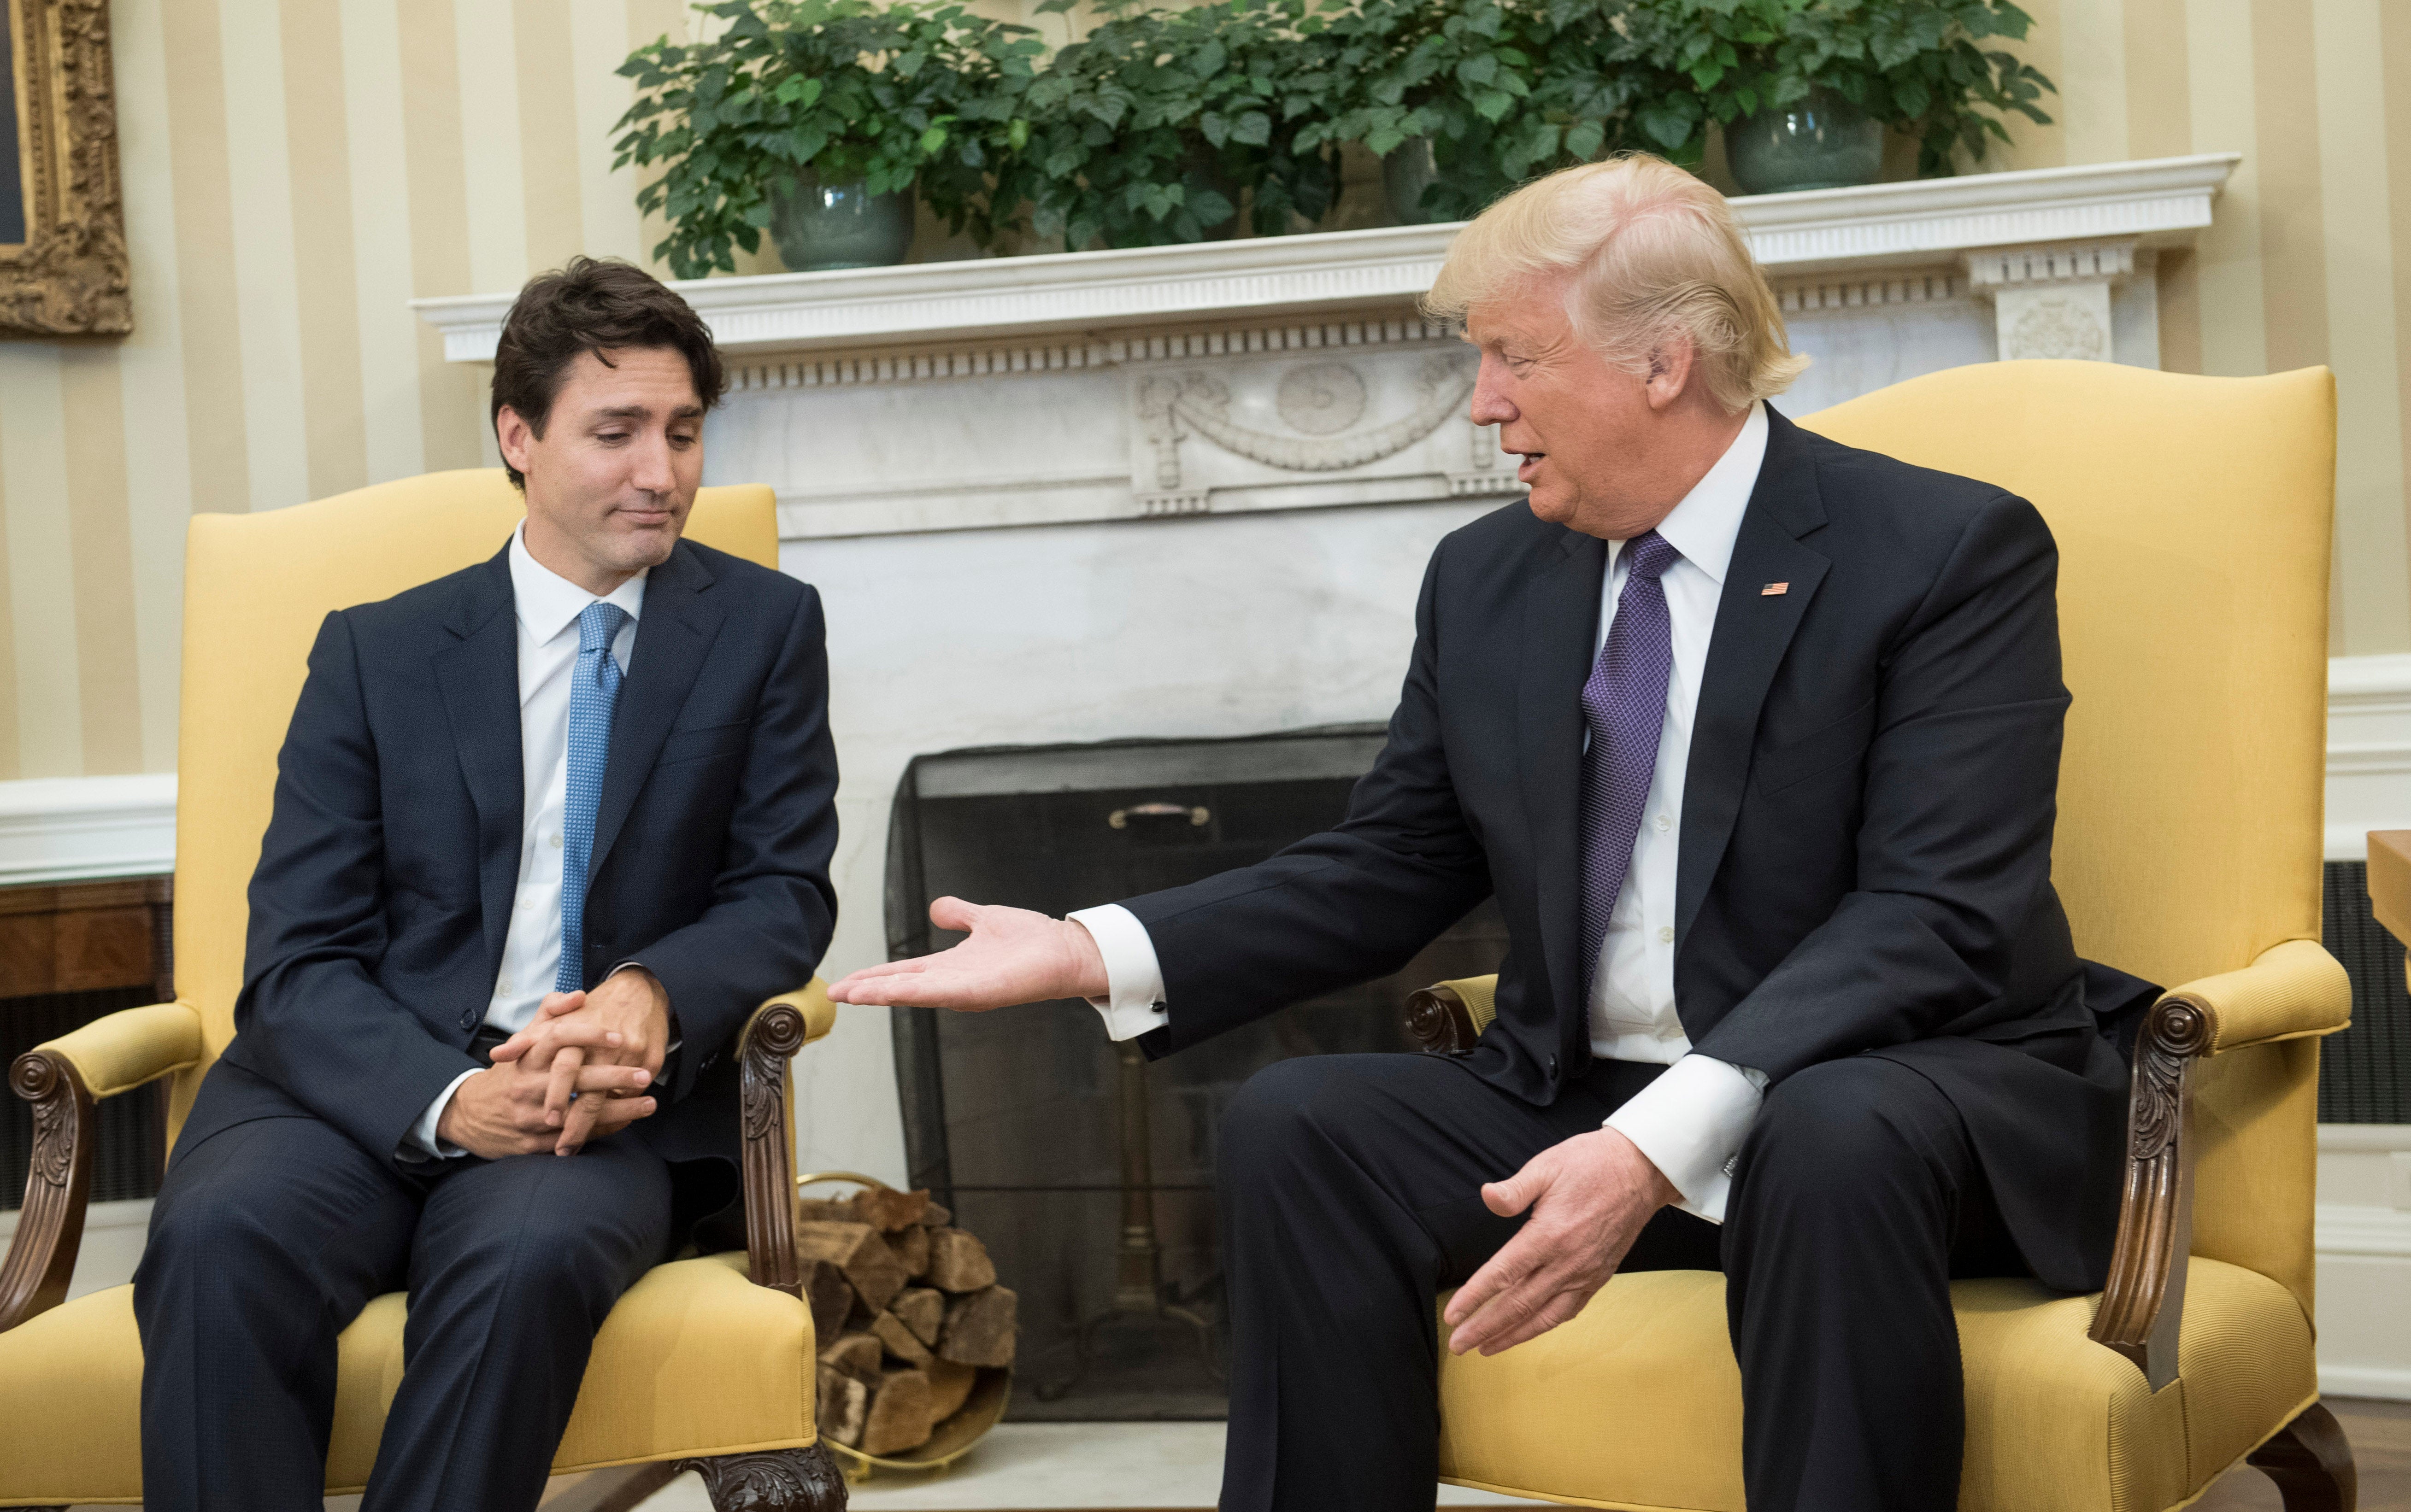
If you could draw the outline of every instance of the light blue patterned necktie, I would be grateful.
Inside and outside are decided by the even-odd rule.
[[[601,601],[589,605],[578,617],[579,648],[573,676],[569,718],[563,821],[561,952],[554,990],[571,993],[584,988],[583,915],[599,798],[606,770],[614,714],[623,676],[610,647],[630,616],[619,606]]]

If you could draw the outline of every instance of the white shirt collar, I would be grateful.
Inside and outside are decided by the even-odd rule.
[[[1763,401],[1754,401],[1743,427],[1726,451],[1656,529],[1685,559],[1721,587],[1739,530],[1761,468],[1770,429]],[[1625,543],[1611,542],[1611,567]]]
[[[516,616],[538,646],[544,645],[574,623],[588,606],[597,602],[612,603],[627,613],[631,619],[639,619],[648,570],[643,570],[601,599],[539,563],[524,545],[524,521],[511,539],[508,560],[513,584]]]

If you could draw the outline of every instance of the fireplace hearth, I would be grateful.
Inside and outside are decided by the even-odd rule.
[[[1024,1420],[1221,1418],[1226,1330],[1213,1198],[1215,1126],[1222,1106],[1254,1070],[1294,1054],[1412,1052],[1400,1023],[1406,993],[1431,981],[1494,969],[1504,952],[1504,930],[1487,903],[1442,936],[1396,976],[1285,1008],[1249,1026],[1151,1065],[1108,1039],[1092,1007],[1067,1000],[970,1016],[913,1008],[891,1010],[912,1185],[929,1187],[987,1243],[1003,1282],[1019,1291],[1023,1334],[1012,1416]],[[890,830],[886,907],[890,955],[919,954],[959,939],[928,924],[928,903],[943,894],[1061,912],[1189,881],[1263,859],[1342,818],[1350,790],[1381,749],[1381,725],[1349,725],[1232,739],[1144,740],[953,751],[914,759],[899,784]]]

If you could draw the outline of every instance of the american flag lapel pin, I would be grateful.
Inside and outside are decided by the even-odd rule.
[[[1790,586],[1787,581],[1766,583],[1761,591],[1761,596],[1781,596],[1787,593]]]

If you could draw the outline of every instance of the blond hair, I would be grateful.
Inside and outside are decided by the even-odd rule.
[[[1672,337],[1688,337],[1711,396],[1728,413],[1785,390],[1809,362],[1790,352],[1780,309],[1725,199],[1709,185],[1659,157],[1631,153],[1561,170],[1526,185],[1492,205],[1459,233],[1424,305],[1434,315],[1462,322],[1471,309],[1532,282],[1567,277],[1567,311],[1577,333],[1614,366],[1645,374],[1652,350]]]

